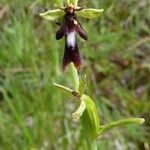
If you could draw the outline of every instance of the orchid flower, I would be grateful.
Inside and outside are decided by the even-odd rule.
[[[78,46],[77,41],[77,35],[79,34],[82,39],[87,40],[88,38],[86,31],[83,28],[81,24],[78,19],[78,16],[83,17],[88,19],[92,19],[100,16],[103,11],[103,9],[94,9],[83,7],[79,7],[78,4],[78,0],[66,0],[64,4],[64,1],[62,0],[57,0],[56,3],[57,1],[56,5],[57,9],[53,10],[49,10],[44,13],[40,13],[40,16],[47,20],[53,21],[57,21],[58,19],[63,18],[63,22],[61,24],[59,29],[56,34],[56,39],[59,40],[64,37],[65,37],[65,49],[62,67],[63,69],[64,70],[65,70],[69,63],[73,62],[77,70],[78,69],[79,70],[81,68],[82,64],[81,60]]]

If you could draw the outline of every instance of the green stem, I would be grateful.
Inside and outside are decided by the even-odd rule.
[[[118,127],[130,124],[142,124],[145,120],[142,118],[128,118],[130,119],[125,119],[118,121],[112,122],[112,123],[101,126],[100,127],[100,131],[98,135],[99,136],[110,129],[116,127]]]
[[[79,83],[79,79],[77,70],[74,65],[73,63],[70,63],[71,72],[72,76],[71,74],[72,78],[72,80],[74,88],[75,91],[78,92]]]
[[[71,72],[73,85],[74,86],[74,90],[77,92],[78,92],[79,86],[79,78],[77,70],[74,65],[73,63],[70,63]],[[86,138],[87,145],[87,149],[92,150],[97,150],[97,142],[95,141],[91,141],[90,139]],[[81,102],[81,106],[80,104],[78,111],[73,114],[75,118],[78,117],[76,118],[80,117],[78,115],[81,115],[82,110],[83,112],[85,109],[85,105],[84,107],[85,103]],[[80,111],[81,108],[81,112]],[[77,112],[77,116],[76,115]]]
[[[86,139],[87,145],[87,150],[97,150],[97,141],[93,141],[89,140],[88,136]]]

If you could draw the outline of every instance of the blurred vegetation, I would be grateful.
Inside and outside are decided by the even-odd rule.
[[[63,55],[64,41],[55,41],[55,34],[58,28],[55,23],[51,23],[39,17],[38,13],[42,11],[46,8],[53,8],[52,0],[37,0],[33,1],[29,0],[16,0],[12,1],[8,0],[1,0],[0,3],[0,150],[24,150],[31,149],[48,150],[52,149],[59,150],[74,150],[85,149],[85,141],[81,132],[80,122],[76,123],[71,121],[71,113],[74,109],[74,104],[59,93],[50,83],[53,81],[71,86],[69,75],[61,72],[61,63]],[[103,8],[105,9],[104,13],[101,18],[92,21],[81,19],[80,20],[88,33],[89,39],[87,43],[79,39],[79,43],[84,63],[84,67],[81,73],[86,73],[88,77],[88,93],[94,99],[99,111],[102,123],[108,123],[108,122],[129,117],[145,117],[146,123],[141,127],[134,125],[125,128],[112,130],[99,140],[98,145],[101,150],[113,149],[122,150],[146,150],[150,149],[150,1],[146,0],[86,0],[80,0],[80,6],[88,5],[88,7]]]

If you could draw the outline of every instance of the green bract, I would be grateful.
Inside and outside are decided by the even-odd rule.
[[[61,9],[49,10],[48,11],[44,13],[40,13],[40,16],[45,19],[47,20],[54,21],[64,16],[65,14],[64,8],[65,8],[71,4],[76,8],[74,9],[78,9],[79,10],[74,12],[78,15],[76,16],[78,16],[90,19],[93,19],[100,16],[104,10],[105,9],[98,9],[88,8],[84,8],[80,10],[79,9],[83,7],[79,7],[78,4],[78,0],[67,0],[65,1],[67,6],[63,6],[63,0],[54,0],[55,6]]]
[[[72,92],[74,91],[64,86],[54,83],[53,84],[54,86],[58,88],[60,92],[66,95],[66,96],[73,97],[73,96]]]
[[[80,100],[80,102],[79,106],[76,110],[72,115],[73,120],[75,120],[75,121],[80,119],[80,118],[84,112],[86,108],[86,106],[85,102],[86,101]]]
[[[86,82],[86,75],[83,75],[80,80],[80,81],[78,89],[80,95],[82,96],[82,95],[85,91],[87,83]]]

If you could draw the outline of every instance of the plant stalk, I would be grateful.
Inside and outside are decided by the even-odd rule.
[[[87,136],[86,140],[87,144],[87,150],[97,150],[97,141],[95,140],[96,141],[91,141]]]

